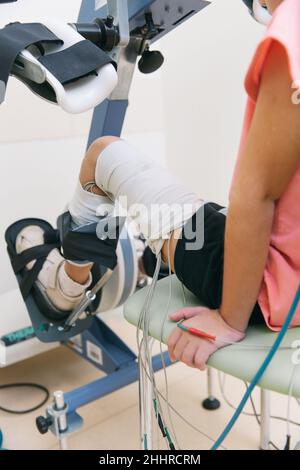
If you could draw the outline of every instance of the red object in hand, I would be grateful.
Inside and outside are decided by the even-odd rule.
[[[197,336],[201,338],[204,338],[211,341],[215,341],[216,340],[216,336],[214,336],[200,330],[193,328],[188,328],[189,333],[190,333],[195,336]]]
[[[200,338],[205,339],[212,342],[216,341],[216,336],[211,335],[203,331],[199,330],[195,328],[189,327],[186,326],[181,323],[180,323],[176,325],[184,331],[189,333]]]

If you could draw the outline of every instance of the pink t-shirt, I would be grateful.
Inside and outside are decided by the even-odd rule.
[[[275,216],[266,268],[265,268],[263,282],[258,300],[267,324],[271,329],[276,330],[280,329],[290,308],[300,282],[300,164],[287,188],[276,205]],[[300,0],[284,0],[274,13],[271,23],[268,27],[265,35],[258,47],[247,74],[245,84],[248,98],[239,156],[244,147],[255,109],[260,84],[260,80],[268,53],[275,40],[284,47],[288,58],[291,77],[291,99],[293,94],[292,84],[295,80],[300,85]],[[300,305],[297,311],[292,326],[300,326]]]

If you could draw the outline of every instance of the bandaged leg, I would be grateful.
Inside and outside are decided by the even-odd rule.
[[[71,215],[71,230],[79,230],[83,227],[92,224],[98,224],[100,220],[109,219],[112,215],[114,211],[114,203],[101,189],[97,187],[95,180],[95,163],[105,146],[118,139],[114,137],[104,137],[93,142],[89,148],[84,158],[81,169],[78,183],[74,194],[68,206],[68,210]],[[80,261],[75,260],[67,262],[66,269],[76,281],[80,273],[77,269],[73,269],[72,265],[78,266],[89,265],[89,261]],[[90,267],[92,266],[90,262]]]
[[[70,261],[66,261],[58,250],[54,249],[49,254],[39,274],[36,282],[39,288],[52,305],[58,310],[65,311],[73,310],[81,301],[87,288],[91,285],[92,280],[91,271],[93,264],[90,260]],[[94,181],[86,181],[84,186],[78,181],[76,189],[72,199],[68,207],[72,217],[71,222],[71,229],[75,230],[83,226],[96,223],[102,218],[111,214],[114,209],[114,205],[106,195],[102,195],[94,194]],[[17,253],[21,253],[31,248],[44,244],[44,233],[41,227],[37,226],[27,226],[18,236],[16,242],[16,249]],[[88,155],[98,150],[96,145],[92,145],[87,154]],[[32,269],[34,262],[27,264],[27,269]]]
[[[179,228],[205,203],[197,195],[189,190],[168,171],[151,160],[143,156],[126,142],[119,140],[108,145],[103,151],[97,161],[95,179],[97,186],[103,190],[113,200],[117,200],[120,205],[136,222],[143,236],[147,239],[152,250],[156,255],[160,252],[165,241],[173,231]]]
[[[92,284],[92,278],[91,271],[94,259],[87,257],[82,257],[82,253],[87,253],[91,242],[90,237],[87,242],[88,246],[80,239],[78,247],[75,251],[78,252],[78,261],[76,255],[71,262],[68,255],[66,260],[57,249],[52,250],[49,254],[38,276],[36,283],[38,287],[51,304],[58,310],[63,312],[73,310],[82,300],[86,290]],[[68,225],[71,233],[93,225],[106,216],[113,210],[113,206],[106,196],[99,196],[85,191],[79,182],[70,205],[73,213],[72,218],[69,213],[70,222]],[[16,241],[16,251],[19,254],[31,248],[45,244],[44,233],[41,227],[32,225],[27,227],[20,232]],[[25,266],[29,269],[33,268],[34,261]],[[102,242],[95,235],[97,246]],[[95,215],[97,210],[100,212],[100,216]],[[83,241],[85,236],[83,233],[82,239]],[[78,276],[72,276],[75,272]]]
[[[68,205],[68,209],[72,217],[73,227],[78,227],[93,223],[99,222],[100,217],[106,217],[111,215],[114,210],[114,203],[107,196],[95,194],[92,192],[93,188],[93,182],[87,183],[83,188],[79,180],[76,189],[72,199]]]
[[[69,205],[70,221],[65,231],[67,240],[71,241],[71,249],[67,251],[63,243],[63,249],[67,262],[56,249],[51,252],[40,273],[38,279],[39,286],[46,294],[55,307],[60,310],[70,310],[78,304],[91,282],[90,270],[93,263],[102,264],[101,260],[95,257],[86,255],[91,253],[90,241],[86,244],[74,239],[73,233],[82,231],[83,239],[87,226],[97,225],[103,219],[109,219],[115,209],[113,201],[117,199],[123,208],[127,209],[137,224],[139,230],[149,242],[151,248],[155,254],[159,254],[163,245],[173,231],[182,226],[197,210],[204,203],[197,196],[186,188],[165,169],[142,156],[128,144],[120,140],[115,140],[111,143],[110,138],[105,139],[93,146],[95,155],[91,158],[85,158],[87,165],[91,163],[92,173],[88,175],[92,179],[88,181],[81,179],[77,186],[75,193]],[[17,242],[17,249],[19,253],[29,248],[43,243],[43,234],[41,229],[36,227],[27,227],[19,236]],[[114,266],[116,256],[115,251],[118,240],[108,240],[109,254],[104,248],[105,262],[109,256],[110,263]],[[71,266],[70,261],[75,264],[76,269],[87,270],[87,278],[79,280],[67,268]],[[92,242],[97,244],[97,257],[101,251],[101,238],[97,234],[98,238]],[[99,194],[93,194],[93,185],[104,192]],[[104,264],[111,269],[115,268]],[[74,255],[74,242],[76,246]]]

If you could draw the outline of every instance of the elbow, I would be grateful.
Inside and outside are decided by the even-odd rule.
[[[229,204],[230,208],[234,207],[239,208],[243,211],[250,211],[257,210],[260,208],[264,208],[273,211],[279,196],[272,191],[267,190],[266,188],[262,188],[257,185],[250,187],[250,188],[246,186],[242,187],[238,186],[233,187],[230,196],[229,200]]]
[[[251,201],[258,203],[271,203],[275,204],[281,196],[283,192],[279,186],[262,180],[250,178],[245,179],[242,181],[237,181],[234,185],[231,190],[229,202],[236,204],[242,201],[246,202]]]

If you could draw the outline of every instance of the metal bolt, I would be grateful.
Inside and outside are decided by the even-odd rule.
[[[105,23],[108,28],[111,28],[113,26],[114,22],[114,17],[110,15],[107,18]]]

